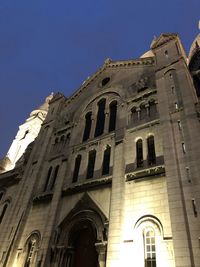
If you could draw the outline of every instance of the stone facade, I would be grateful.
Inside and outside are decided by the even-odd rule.
[[[106,60],[104,65],[92,76],[70,97],[66,98],[60,93],[54,94],[53,98],[48,98],[48,112],[43,120],[39,135],[32,122],[31,128],[37,137],[31,145],[24,147],[25,152],[21,158],[15,156],[15,164],[10,169],[2,168],[0,178],[0,267],[118,267],[122,266],[153,267],[200,267],[200,216],[199,212],[200,198],[200,166],[198,162],[200,157],[199,92],[200,88],[199,77],[200,63],[199,36],[194,41],[188,59],[178,36],[174,34],[163,34],[152,42],[151,50],[136,60],[118,61]],[[14,144],[21,142],[30,131],[23,125],[16,138]],[[10,151],[13,156],[18,149],[12,145]],[[38,116],[36,111],[31,115]]]

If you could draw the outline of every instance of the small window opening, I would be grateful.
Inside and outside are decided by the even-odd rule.
[[[186,153],[186,149],[185,144],[186,143],[182,142],[182,150],[184,154]]]
[[[168,51],[167,50],[163,53],[165,53],[166,58],[168,58]]]
[[[178,110],[178,103],[176,101],[175,103],[174,106],[175,104],[175,109]]]
[[[197,212],[196,202],[195,199],[192,199],[192,204],[194,216],[197,217],[198,213]]]
[[[182,129],[182,125],[180,120],[178,120],[177,122],[178,124],[178,128],[180,132]]]
[[[142,139],[139,139],[136,143],[136,158],[137,168],[142,167],[143,165],[143,143]]]
[[[131,121],[134,122],[138,121],[138,113],[135,107],[134,106],[131,110]]]
[[[79,174],[80,167],[81,163],[81,160],[82,156],[81,155],[77,155],[75,162],[73,176],[72,182],[75,183],[73,182],[77,182]]]
[[[23,137],[22,136],[21,140],[25,139],[27,135],[29,132],[29,130],[26,130]]]
[[[96,152],[97,151],[93,150],[89,152],[88,163],[87,172],[87,176],[86,178],[88,179],[93,178],[94,172],[95,162],[96,156]]]
[[[187,180],[190,184],[191,182],[191,175],[189,167],[184,168],[186,169],[186,174]]]
[[[175,92],[175,87],[173,86],[171,86],[171,91],[173,95]]]
[[[111,148],[108,146],[104,152],[103,162],[102,175],[107,175],[109,174],[110,164],[110,158]]]
[[[109,83],[110,79],[110,77],[107,77],[103,79],[101,83],[102,87]]]

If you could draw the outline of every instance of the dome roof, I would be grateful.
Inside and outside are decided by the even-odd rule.
[[[188,58],[189,63],[195,53],[200,50],[200,35],[199,33],[193,42],[190,48],[190,49],[188,57]]]

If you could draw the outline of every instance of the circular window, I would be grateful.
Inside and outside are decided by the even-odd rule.
[[[110,77],[108,77],[104,78],[101,82],[101,86],[106,86],[104,85],[108,84],[109,80],[110,82]]]

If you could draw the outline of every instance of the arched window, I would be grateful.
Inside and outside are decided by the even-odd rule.
[[[107,146],[107,147],[104,152],[103,162],[102,171],[102,175],[106,175],[109,174],[110,164],[110,158],[111,150],[110,146]]]
[[[155,149],[154,136],[150,136],[147,138],[147,142],[148,156],[148,163],[149,165],[153,165],[156,164],[156,156]]]
[[[143,103],[140,107],[140,120],[144,120],[147,116],[147,110],[144,104]]]
[[[91,128],[92,122],[92,114],[93,113],[89,112],[85,115],[85,127],[83,137],[83,142],[89,139],[90,135]]]
[[[89,152],[88,163],[87,172],[87,176],[86,178],[88,179],[93,178],[94,170],[96,155],[96,150],[92,150]]]
[[[25,261],[23,267],[28,267],[33,266],[33,265],[36,261],[36,252],[38,248],[39,238],[37,234],[33,234],[28,240],[26,244],[25,251],[26,255],[25,257]]]
[[[0,217],[0,225],[4,217],[9,204],[10,203],[6,202],[3,207]]]
[[[50,188],[51,191],[54,187],[56,180],[59,169],[59,165],[57,165],[54,171],[53,177],[51,181]]]
[[[137,167],[142,167],[143,165],[143,143],[142,139],[138,139],[140,140],[137,140],[136,145],[136,159]]]
[[[95,137],[100,136],[102,133],[103,135],[104,130],[105,116],[105,107],[106,101],[105,99],[101,99],[98,103],[98,110],[97,117],[96,126],[95,133]]]
[[[79,174],[80,167],[82,156],[81,155],[77,155],[75,162],[74,169],[73,177],[72,182],[77,182]]]
[[[66,137],[66,144],[69,144],[71,135],[69,132]]]
[[[113,101],[109,106],[110,115],[109,122],[109,132],[114,131],[116,126],[116,122],[117,108],[117,101]]]
[[[52,167],[50,167],[48,171],[45,184],[43,192],[44,191],[45,192],[47,190],[50,179],[52,171]]]
[[[136,107],[133,107],[131,110],[131,121],[134,123],[138,121],[138,113]]]
[[[144,236],[144,242],[145,260],[145,267],[156,267],[156,248],[155,237],[155,233],[153,228],[149,228],[145,229],[143,234]]]
[[[156,116],[157,112],[157,106],[155,102],[156,101],[152,101],[150,102],[149,103],[149,117],[154,118]]]
[[[65,135],[62,135],[60,139],[61,140],[59,141],[63,143],[65,140]]]

